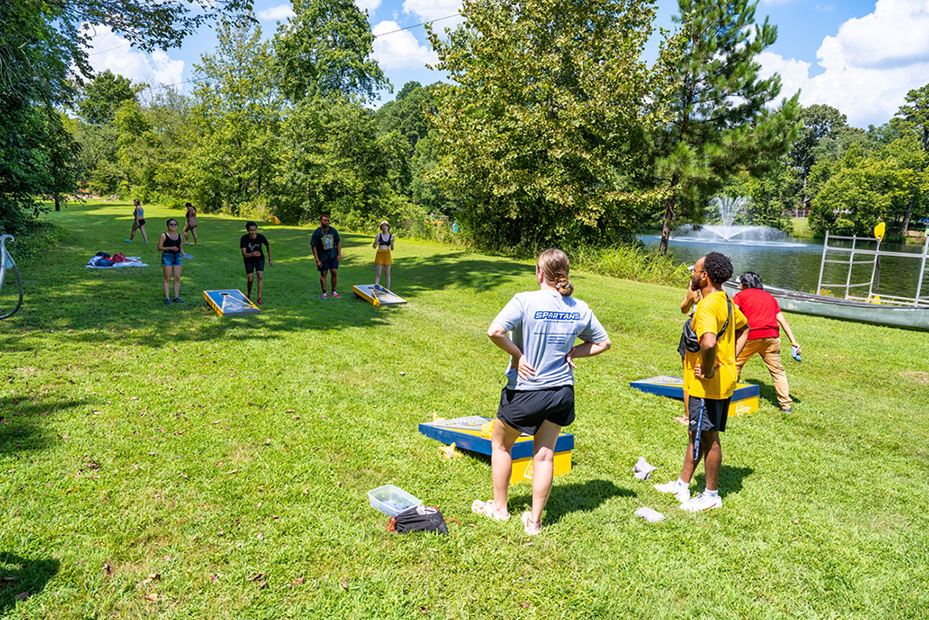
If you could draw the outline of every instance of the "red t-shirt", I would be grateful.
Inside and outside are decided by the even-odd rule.
[[[733,296],[733,301],[740,309],[745,316],[749,324],[748,340],[779,337],[779,329],[776,316],[781,310],[777,301],[772,295],[760,289],[745,289]]]

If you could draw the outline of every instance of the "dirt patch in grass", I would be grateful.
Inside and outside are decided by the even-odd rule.
[[[929,384],[929,373],[922,371],[901,371],[900,374],[902,377],[913,380],[919,383],[924,385]]]

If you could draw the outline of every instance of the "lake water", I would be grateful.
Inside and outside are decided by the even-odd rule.
[[[699,258],[712,251],[721,252],[730,258],[735,269],[734,278],[746,271],[756,271],[765,284],[815,293],[818,280],[823,248],[822,241],[813,242],[797,239],[760,244],[751,242],[702,241],[694,239],[672,239],[669,243],[668,253],[675,261],[691,265]],[[880,261],[880,285],[877,293],[915,298],[921,263],[919,258],[882,257]],[[827,264],[823,279],[824,283],[846,283],[848,265]],[[854,265],[851,283],[865,283],[871,280],[872,264]],[[917,256],[923,251],[923,246],[892,244],[882,244],[881,250],[911,253]],[[654,235],[643,235],[639,238],[649,247],[657,247],[661,238]],[[924,278],[922,296],[929,296],[929,273]],[[853,289],[853,294],[867,296],[868,287]],[[858,243],[858,248],[874,249],[874,244]],[[830,258],[844,258],[848,256],[830,252]],[[844,289],[831,288],[839,296],[844,295]],[[858,256],[855,261],[869,261],[870,257]],[[830,247],[843,242],[830,240]],[[845,246],[850,247],[850,241]]]

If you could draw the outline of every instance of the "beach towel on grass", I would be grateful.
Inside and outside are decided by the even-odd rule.
[[[86,268],[93,268],[102,269],[128,267],[147,267],[148,265],[141,262],[140,257],[125,257],[124,261],[115,262],[101,253],[91,258],[86,265]]]

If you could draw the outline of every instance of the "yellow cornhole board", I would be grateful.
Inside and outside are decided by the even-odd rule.
[[[406,300],[380,285],[356,285],[351,288],[355,296],[371,303],[377,307],[384,305],[394,305],[407,304]]]
[[[630,386],[645,392],[682,400],[684,383],[682,378],[665,376],[660,376],[631,382]],[[758,385],[748,384],[737,384],[730,402],[728,416],[739,416],[751,413],[758,409],[760,391]]]
[[[208,304],[222,317],[255,314],[260,314],[260,309],[256,306],[240,291],[236,289],[223,290],[204,291],[203,295]]]
[[[492,419],[480,416],[468,416],[464,417],[419,424],[419,429],[422,434],[446,444],[454,443],[461,449],[486,455],[491,455],[491,442],[489,437],[482,436],[481,427]],[[524,434],[517,439],[511,451],[513,462],[511,484],[532,479],[533,437]],[[573,434],[561,433],[556,442],[554,458],[554,476],[568,474],[572,469],[571,452],[574,446]]]

